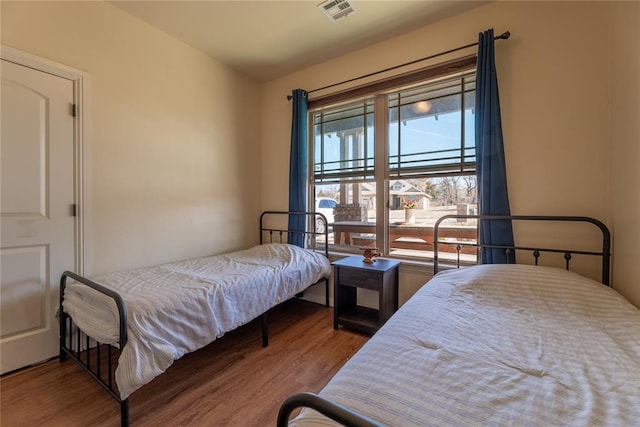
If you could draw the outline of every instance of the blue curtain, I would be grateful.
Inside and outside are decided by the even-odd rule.
[[[484,215],[510,215],[509,201],[507,188],[506,171],[496,69],[495,62],[493,28],[479,34],[476,81],[475,118],[476,156],[479,214]],[[505,220],[483,220],[479,227],[479,239],[481,244],[498,245],[513,245],[514,241],[511,221]],[[482,251],[482,264],[489,264],[515,262],[515,253],[508,258],[504,249],[487,248]]]
[[[296,212],[302,212],[306,211],[306,184],[307,152],[307,114],[308,110],[307,93],[301,89],[294,89],[292,96],[292,123],[290,157],[289,190],[289,211]],[[306,225],[306,219],[305,215],[289,215],[288,224],[288,243],[304,247],[304,233]]]

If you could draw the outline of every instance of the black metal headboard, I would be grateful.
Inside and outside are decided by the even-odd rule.
[[[440,244],[456,245],[457,261],[457,266],[460,267],[460,254],[462,247],[469,246],[477,248],[478,256],[484,248],[493,248],[504,249],[507,255],[507,259],[518,250],[523,251],[529,251],[533,254],[535,265],[538,265],[538,259],[541,252],[564,253],[566,269],[569,270],[569,263],[573,254],[589,255],[601,257],[601,263],[602,283],[609,286],[610,282],[610,249],[611,239],[609,230],[601,221],[589,217],[567,216],[529,216],[515,215],[511,216],[501,215],[446,215],[437,220],[434,227],[434,274],[439,271],[438,248]],[[480,244],[477,240],[473,242],[439,242],[438,232],[440,224],[447,219],[465,220],[474,219],[478,220],[478,227],[482,227],[482,222],[494,220],[531,221],[581,222],[590,223],[599,228],[602,234],[602,251],[588,251],[572,249],[564,249],[521,246],[516,245],[512,246]]]
[[[326,218],[323,214],[315,212],[272,211],[264,211],[260,216],[260,244],[267,243],[286,243],[290,234],[302,234],[304,237],[305,247],[309,249],[320,250],[328,257],[329,255],[328,222]],[[307,225],[305,231],[296,231],[287,229],[287,221],[290,216],[305,216]]]

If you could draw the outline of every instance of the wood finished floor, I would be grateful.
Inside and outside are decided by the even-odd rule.
[[[318,392],[337,371],[367,340],[367,336],[348,330],[335,331],[332,326],[333,309],[301,300],[292,300],[276,308],[269,316],[270,346],[262,348],[259,322],[254,321],[226,335],[204,348],[179,359],[163,374],[131,395],[130,402],[130,421],[132,426],[275,426],[278,409],[283,400],[291,394],[302,391]],[[61,364],[56,360],[0,378],[0,425],[4,427],[25,426],[120,426],[119,405],[71,360]]]

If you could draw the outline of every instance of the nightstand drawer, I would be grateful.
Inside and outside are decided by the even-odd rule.
[[[367,271],[359,269],[341,268],[338,273],[338,285],[346,286],[357,287],[375,290],[379,290],[381,285],[381,275],[379,272]]]

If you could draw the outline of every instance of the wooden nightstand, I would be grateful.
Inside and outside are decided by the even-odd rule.
[[[340,325],[373,334],[385,323],[398,308],[398,279],[399,261],[384,259],[377,259],[373,264],[363,263],[363,256],[350,256],[332,263],[334,267],[334,330]],[[379,302],[377,310],[357,305],[357,288],[369,289],[379,292]]]

